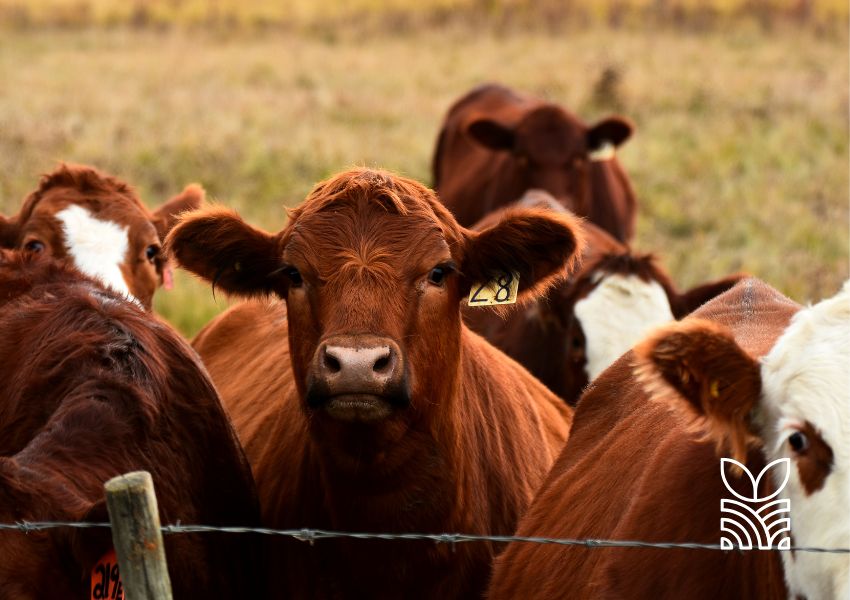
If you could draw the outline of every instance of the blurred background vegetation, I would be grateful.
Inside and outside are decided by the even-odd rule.
[[[297,204],[316,181],[352,165],[381,166],[430,182],[430,157],[442,117],[453,100],[482,81],[498,81],[564,104],[589,122],[615,112],[634,120],[638,131],[620,153],[641,201],[636,248],[657,251],[682,287],[742,269],[758,276],[801,303],[833,294],[848,276],[849,117],[848,4],[845,0],[297,0],[282,3],[265,0],[0,0],[0,211],[11,215],[42,174],[62,160],[91,164],[133,183],[151,208],[193,180],[204,184],[212,200],[235,207],[253,224],[276,231],[286,223],[283,207]],[[228,303],[181,272],[174,290],[157,294],[156,310],[190,336]]]

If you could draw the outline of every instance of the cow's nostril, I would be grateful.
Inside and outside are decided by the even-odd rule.
[[[338,359],[331,354],[325,351],[324,356],[324,364],[328,371],[332,373],[337,373],[341,371],[341,365]]]
[[[389,353],[388,353],[380,358],[374,363],[373,368],[374,371],[380,373],[386,370],[390,363],[390,358],[391,358]]]

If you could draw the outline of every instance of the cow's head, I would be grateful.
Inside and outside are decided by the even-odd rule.
[[[145,207],[131,187],[115,178],[105,175],[90,167],[63,164],[55,171],[42,177],[37,189],[26,198],[19,213],[8,219],[0,217],[0,247],[16,249],[68,259],[82,272],[101,281],[113,289],[135,299],[146,308],[150,308],[155,290],[161,284],[171,287],[171,272],[161,244],[180,213],[199,207],[204,197],[204,190],[193,184],[152,212]]]
[[[582,221],[581,225],[586,243],[579,266],[571,276],[555,285],[532,307],[528,308],[529,318],[537,320],[537,329],[548,331],[546,337],[560,340],[561,349],[545,359],[550,361],[561,355],[563,364],[553,376],[560,380],[544,382],[571,404],[577,400],[585,386],[640,340],[654,327],[685,316],[707,301],[731,288],[744,276],[739,274],[698,285],[685,292],[680,291],[653,254],[638,254],[589,221]],[[534,207],[569,214],[551,195],[541,190],[531,190],[517,202],[517,206]],[[481,220],[485,226],[492,217]]]
[[[597,160],[610,160],[614,155],[614,150],[631,136],[634,126],[624,118],[617,116],[604,119],[591,127],[557,105],[545,104],[527,113],[517,123],[503,122],[490,117],[474,119],[466,126],[466,133],[479,144],[493,151],[512,153],[514,165],[526,189],[539,188],[548,191],[566,206],[583,214],[589,214],[591,183],[590,162]]]
[[[457,384],[462,330],[459,304],[466,299],[473,284],[488,280],[499,270],[519,273],[519,302],[532,298],[567,271],[580,246],[574,218],[537,209],[507,211],[488,229],[473,232],[460,227],[431,191],[411,180],[379,171],[356,168],[317,185],[302,205],[291,212],[288,225],[278,234],[267,234],[246,224],[236,214],[220,208],[189,214],[170,235],[167,243],[178,263],[230,293],[245,295],[274,293],[287,300],[290,354],[296,385],[312,423],[387,424],[398,437],[416,420],[450,408],[444,399],[451,397]]]
[[[635,350],[640,362],[638,372],[656,398],[695,417],[722,450],[730,449],[733,457],[743,463],[748,443],[758,442],[769,460],[789,457],[792,467],[788,482],[780,495],[791,500],[791,529],[795,545],[807,547],[850,547],[850,432],[850,283],[836,296],[799,312],[768,354],[759,362],[740,347],[730,331],[715,323],[695,319],[662,328]],[[791,596],[846,598],[850,595],[846,554],[782,553]],[[664,393],[670,385],[678,394]]]

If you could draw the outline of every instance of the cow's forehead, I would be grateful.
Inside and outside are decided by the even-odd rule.
[[[385,210],[378,205],[357,206],[349,204],[342,204],[322,210],[299,215],[296,221],[292,223],[285,237],[284,253],[300,255],[311,263],[316,269],[330,273],[336,272],[346,263],[395,265],[399,267],[415,267],[417,260],[430,258],[436,255],[451,255],[451,247],[445,231],[438,221],[421,212],[402,214]]]
[[[578,119],[556,106],[544,106],[528,114],[519,127],[520,131],[530,137],[532,141],[538,142],[543,141],[557,142],[565,147],[577,145],[583,147],[586,128]]]
[[[86,193],[80,190],[68,187],[57,187],[49,190],[42,195],[32,209],[32,216],[36,218],[55,215],[65,210],[70,206],[78,206],[84,209],[89,213],[104,221],[110,221],[126,226],[149,228],[153,231],[152,216],[138,198],[127,193],[116,192],[112,193],[96,192]]]
[[[817,429],[832,448],[838,462],[848,465],[850,458],[850,359],[850,287],[835,297],[798,312],[785,332],[762,362],[763,401],[766,408],[773,417],[790,421],[809,422]]]

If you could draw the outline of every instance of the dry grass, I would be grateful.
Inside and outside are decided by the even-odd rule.
[[[733,20],[749,19],[769,28],[785,22],[808,27],[845,30],[839,23],[846,22],[850,8],[845,0],[414,0],[197,0],[0,0],[0,23],[20,27],[75,27],[129,25],[135,27],[214,27],[230,29],[305,28],[324,28],[354,21],[370,21],[377,24],[390,22],[396,26],[461,20],[479,22],[485,18],[506,27],[517,22],[562,26],[662,24],[702,28],[724,26]]]
[[[201,181],[214,199],[238,208],[253,223],[275,231],[284,224],[283,206],[297,204],[316,180],[353,164],[379,165],[429,182],[430,155],[441,117],[453,99],[482,80],[498,80],[567,104],[590,121],[616,109],[636,120],[638,132],[621,153],[642,201],[637,245],[644,249],[657,249],[682,286],[741,269],[763,278],[798,301],[814,300],[836,291],[848,274],[848,63],[846,35],[778,34],[747,26],[687,34],[667,28],[650,31],[596,27],[567,34],[529,29],[485,29],[456,24],[380,34],[342,26],[321,31],[207,32],[198,30],[30,31],[4,34],[0,45],[0,210],[13,211],[41,174],[61,159],[95,164],[136,184],[151,206],[190,181]],[[159,293],[156,308],[185,333],[191,335],[226,303],[212,300],[209,288],[182,275],[175,291]]]

